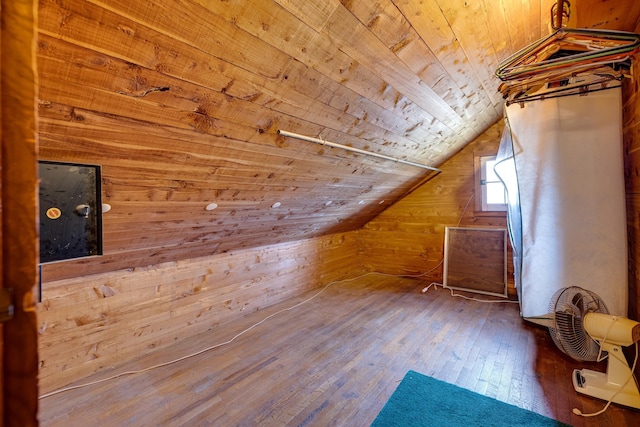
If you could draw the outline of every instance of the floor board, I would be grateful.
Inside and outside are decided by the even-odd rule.
[[[517,304],[484,303],[451,297],[448,290],[431,288],[427,293],[421,293],[424,281],[371,274],[352,281],[336,283],[304,304],[290,310],[286,309],[313,296],[314,292],[249,315],[237,322],[219,326],[205,334],[182,341],[167,349],[148,354],[117,369],[86,379],[92,381],[130,370],[140,369],[170,361],[226,341],[267,316],[277,314],[227,344],[187,359],[139,374],[124,376],[82,388],[63,392],[40,400],[40,420],[42,426],[328,426],[369,426],[405,374],[410,369],[576,426],[604,426],[627,427],[640,425],[640,412],[613,405],[605,414],[587,419],[570,413],[574,406],[586,413],[599,410],[604,403],[574,393],[570,378],[573,368],[586,367],[603,371],[606,364],[583,364],[565,357],[557,350],[545,330],[520,319]]]

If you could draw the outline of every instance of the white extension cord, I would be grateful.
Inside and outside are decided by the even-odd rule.
[[[518,303],[518,300],[510,300],[506,299],[500,300],[489,300],[473,298],[458,294],[454,294],[453,289],[449,288],[452,297],[457,297],[478,302],[485,303]],[[422,289],[422,293],[426,293],[432,286],[437,290],[438,285],[444,289],[446,288],[442,283],[433,282],[426,287]]]

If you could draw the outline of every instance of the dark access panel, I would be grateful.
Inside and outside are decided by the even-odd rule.
[[[42,263],[65,260],[89,256],[102,255],[102,224],[101,179],[100,166],[46,161],[39,161],[40,261]]]

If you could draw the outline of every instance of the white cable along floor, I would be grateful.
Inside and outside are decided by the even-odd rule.
[[[572,388],[570,375],[573,368],[587,366],[566,358],[557,351],[544,329],[527,324],[520,319],[517,304],[488,304],[452,297],[449,290],[435,287],[422,294],[426,281],[380,275],[366,275],[355,280],[335,283],[318,293],[320,289],[249,315],[242,319],[144,356],[112,371],[99,374],[78,384],[107,378],[123,372],[164,365],[138,374],[123,376],[41,399],[40,421],[43,426],[113,425],[122,426],[166,425],[317,426],[336,425],[369,426],[406,372],[411,369],[577,426],[623,426],[640,425],[640,413],[614,406],[596,419],[584,419],[570,413],[574,406],[587,413],[600,409],[603,403],[576,394]],[[228,344],[202,352],[206,348],[226,341],[246,330]],[[604,368],[604,364],[592,364],[590,369]],[[167,365],[163,363],[194,355]]]

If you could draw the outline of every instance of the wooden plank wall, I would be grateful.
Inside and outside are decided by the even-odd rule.
[[[79,270],[92,274],[320,236],[357,229],[422,178],[420,169],[324,148],[276,135],[278,128],[404,158],[435,163],[446,157],[450,144],[464,145],[464,135],[475,135],[499,115],[481,96],[471,102],[461,97],[457,110],[474,115],[474,121],[455,120],[462,126],[448,135],[446,126],[430,122],[424,111],[379,77],[344,53],[337,43],[342,30],[350,42],[352,31],[365,32],[376,47],[366,51],[376,58],[393,56],[340,2],[317,0],[296,5],[282,2],[290,11],[274,2],[226,2],[158,0],[152,3],[124,1],[39,1],[38,66],[41,74],[39,108],[42,159],[99,164],[103,165],[103,200],[114,208],[104,217],[104,258],[43,266],[48,279],[70,278]],[[461,81],[472,94],[484,90],[469,71]],[[425,80],[449,86],[448,76],[436,74]],[[413,75],[414,93],[427,86]],[[213,213],[203,210],[212,201],[219,205]],[[400,18],[396,26],[409,27]],[[323,29],[331,21],[330,34]],[[303,19],[317,23],[308,26]]]
[[[434,269],[425,279],[442,282],[442,267],[438,265],[443,259],[443,249],[445,226],[495,226],[506,227],[506,213],[494,213],[488,214],[475,211],[475,182],[474,153],[495,154],[498,148],[503,126],[501,121],[491,127],[440,167],[443,172],[415,190],[364,226],[358,233],[364,263],[368,269],[391,274],[422,274]],[[513,273],[509,271],[508,276],[512,282]],[[516,290],[511,283],[511,291]]]
[[[625,175],[627,202],[627,228],[629,251],[629,316],[634,319],[640,319],[640,95],[639,97],[640,56],[636,55],[632,70],[634,78],[625,80],[623,88],[623,135],[625,159]],[[640,23],[635,31],[640,32]]]
[[[40,393],[47,393],[97,372],[211,329],[223,327],[226,322],[336,280],[358,275],[362,270],[357,259],[357,243],[354,235],[337,234],[330,236],[220,254],[212,257],[170,262],[151,267],[117,271],[90,276],[59,280],[44,285],[44,297],[38,313],[40,349]]]
[[[37,118],[36,114],[37,80],[34,43],[37,18],[34,4],[29,0],[1,0],[0,5],[1,26],[0,30],[2,61],[0,83],[1,103],[0,146],[2,150],[0,168],[1,197],[0,210],[2,247],[0,265],[0,287],[13,288],[14,316],[0,327],[2,355],[2,390],[0,404],[0,426],[37,426],[37,382],[38,356],[34,292],[36,288],[38,256],[37,199]]]

